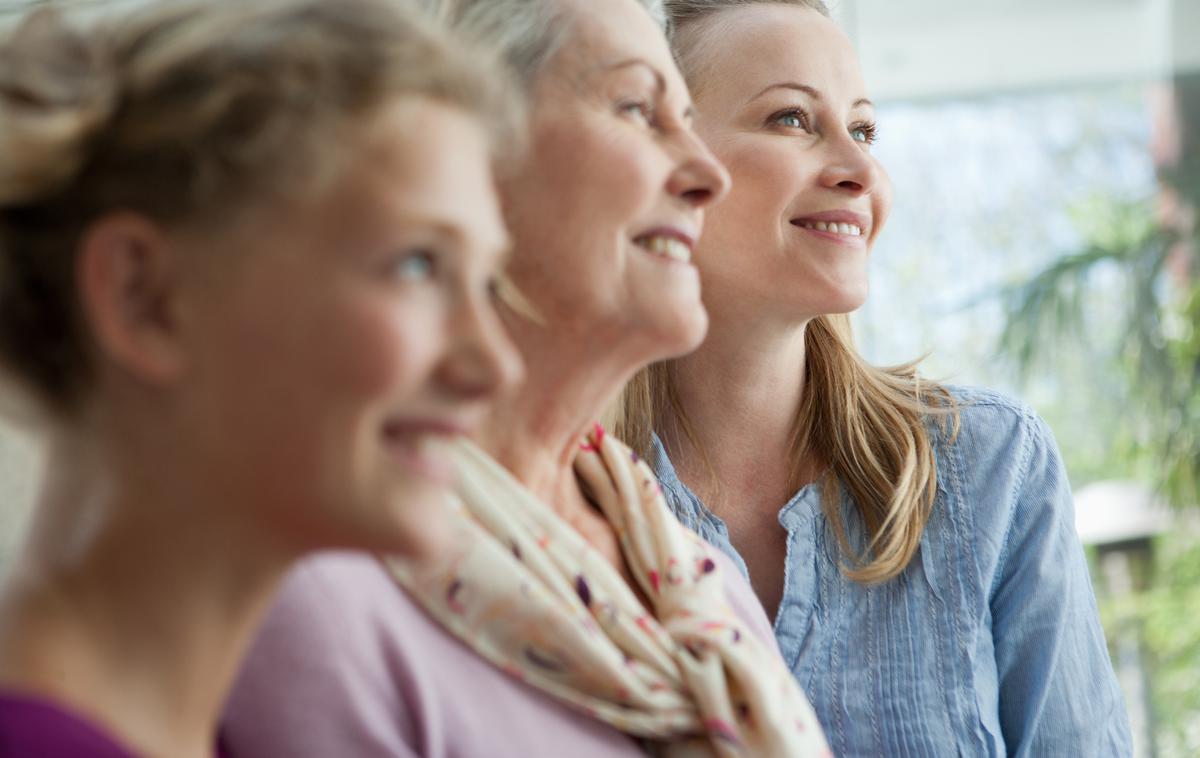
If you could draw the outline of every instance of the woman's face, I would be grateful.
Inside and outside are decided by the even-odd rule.
[[[721,313],[750,313],[795,324],[819,315],[852,311],[861,305],[868,291],[867,256],[890,208],[891,194],[887,176],[869,150],[875,134],[874,115],[852,45],[831,20],[806,7],[766,4],[724,11],[683,32],[699,43],[691,76],[697,107],[697,129],[730,172],[734,184],[728,198],[711,212],[697,257],[709,309]]]
[[[691,129],[690,99],[662,35],[647,13],[634,0],[562,0],[569,27],[561,47],[543,66],[532,86],[531,153],[517,174],[502,186],[505,212],[514,240],[513,280],[549,324],[586,340],[598,350],[622,349],[635,361],[645,362],[695,349],[704,336],[708,319],[699,297],[699,279],[690,259],[702,225],[703,209],[726,193],[728,177]]]
[[[459,110],[421,98],[407,98],[387,108],[357,135],[344,171],[314,200],[270,211],[241,230],[222,253],[195,256],[223,261],[195,277],[190,373],[195,389],[189,422],[205,458],[239,503],[254,505],[246,514],[292,547],[344,546],[405,550],[436,544],[436,509],[453,474],[444,448],[446,441],[472,432],[498,392],[518,379],[521,365],[492,308],[490,290],[508,242],[494,191],[487,145],[479,126]]]

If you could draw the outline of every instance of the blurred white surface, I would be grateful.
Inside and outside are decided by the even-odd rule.
[[[1151,489],[1137,482],[1127,481],[1102,481],[1083,487],[1075,494],[1076,526],[1080,539],[1086,545],[1108,544],[1155,536],[1171,528],[1173,522],[1171,510]]]
[[[1200,24],[1200,3],[1193,0],[926,0],[827,0],[859,48],[868,85],[876,101],[956,97],[1160,78],[1170,72],[1200,68],[1200,48],[1190,36]]]
[[[27,434],[0,420],[0,568],[6,563],[13,548],[23,532],[28,519],[40,468],[40,458],[36,446]]]

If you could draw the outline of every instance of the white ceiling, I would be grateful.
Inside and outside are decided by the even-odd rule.
[[[1176,70],[1200,70],[1200,0],[826,0],[858,45],[870,92],[877,101],[973,96],[997,92],[1163,78]],[[59,4],[89,8],[109,8],[142,0],[58,0]],[[0,22],[12,19],[12,11],[36,0],[0,0]]]
[[[872,96],[879,100],[967,96],[995,92],[1106,82],[1163,78],[1175,70],[1200,69],[1200,0],[833,0],[834,12],[857,43]]]

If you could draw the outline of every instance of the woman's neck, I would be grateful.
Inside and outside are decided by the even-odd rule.
[[[224,523],[214,513],[229,512],[180,483],[149,469],[140,477],[105,474],[100,466],[81,465],[78,450],[52,450],[30,537],[13,565],[0,596],[0,686],[55,701],[93,721],[135,751],[149,756],[211,758],[222,704],[242,656],[291,558],[248,536],[246,528]]]
[[[719,513],[722,499],[746,501],[745,493],[759,493],[763,501],[777,508],[780,499],[789,497],[795,484],[793,450],[796,420],[805,390],[805,324],[776,327],[765,324],[746,325],[714,317],[714,327],[699,350],[675,362],[673,382],[694,441],[687,434],[680,419],[669,414],[660,425],[660,433],[680,475],[710,507]]]
[[[527,365],[526,380],[516,394],[499,405],[480,436],[482,446],[532,492],[567,518],[587,505],[578,488],[572,465],[583,437],[613,401],[640,364],[636,358],[623,354],[616,340],[607,340],[601,337],[584,339],[554,332],[551,328],[522,323],[514,325],[511,331]]]

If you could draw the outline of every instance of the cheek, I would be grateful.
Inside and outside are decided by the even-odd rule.
[[[646,145],[648,137],[639,133],[596,138],[584,154],[589,156],[586,165],[581,167],[581,176],[589,178],[598,211],[615,220],[633,221],[641,213],[655,206],[664,194],[666,179],[669,169],[660,150]]]
[[[878,235],[882,230],[890,214],[893,198],[893,186],[887,173],[880,166],[879,171],[880,178],[877,186],[872,195],[872,203],[873,227],[871,235],[871,243],[873,244]]]
[[[582,130],[570,135],[542,132],[529,170],[504,186],[505,214],[516,252],[509,271],[518,285],[547,306],[546,299],[577,303],[580,297],[592,297],[603,280],[624,267],[618,262],[630,237],[638,231],[638,224],[648,224],[664,192],[666,177],[662,155],[641,145],[637,134],[623,135]]]
[[[719,157],[729,170],[732,180],[732,188],[728,197],[710,212],[710,216],[729,219],[747,225],[740,231],[756,236],[766,233],[774,234],[777,224],[782,220],[784,210],[790,206],[804,185],[806,179],[796,155],[787,150],[771,149],[772,145],[748,144],[724,151]]]
[[[338,394],[350,403],[395,402],[420,391],[430,375],[441,346],[440,330],[431,308],[420,308],[420,303],[397,303],[386,298],[349,298],[336,311],[338,316],[321,319],[314,324],[310,338],[314,351],[309,357],[311,376],[322,378],[316,389]]]
[[[542,142],[534,159],[543,171],[540,194],[545,197],[547,206],[556,209],[552,220],[573,229],[594,228],[604,231],[633,222],[656,202],[666,182],[662,154],[648,137],[622,125],[610,129],[555,130],[543,133]]]

